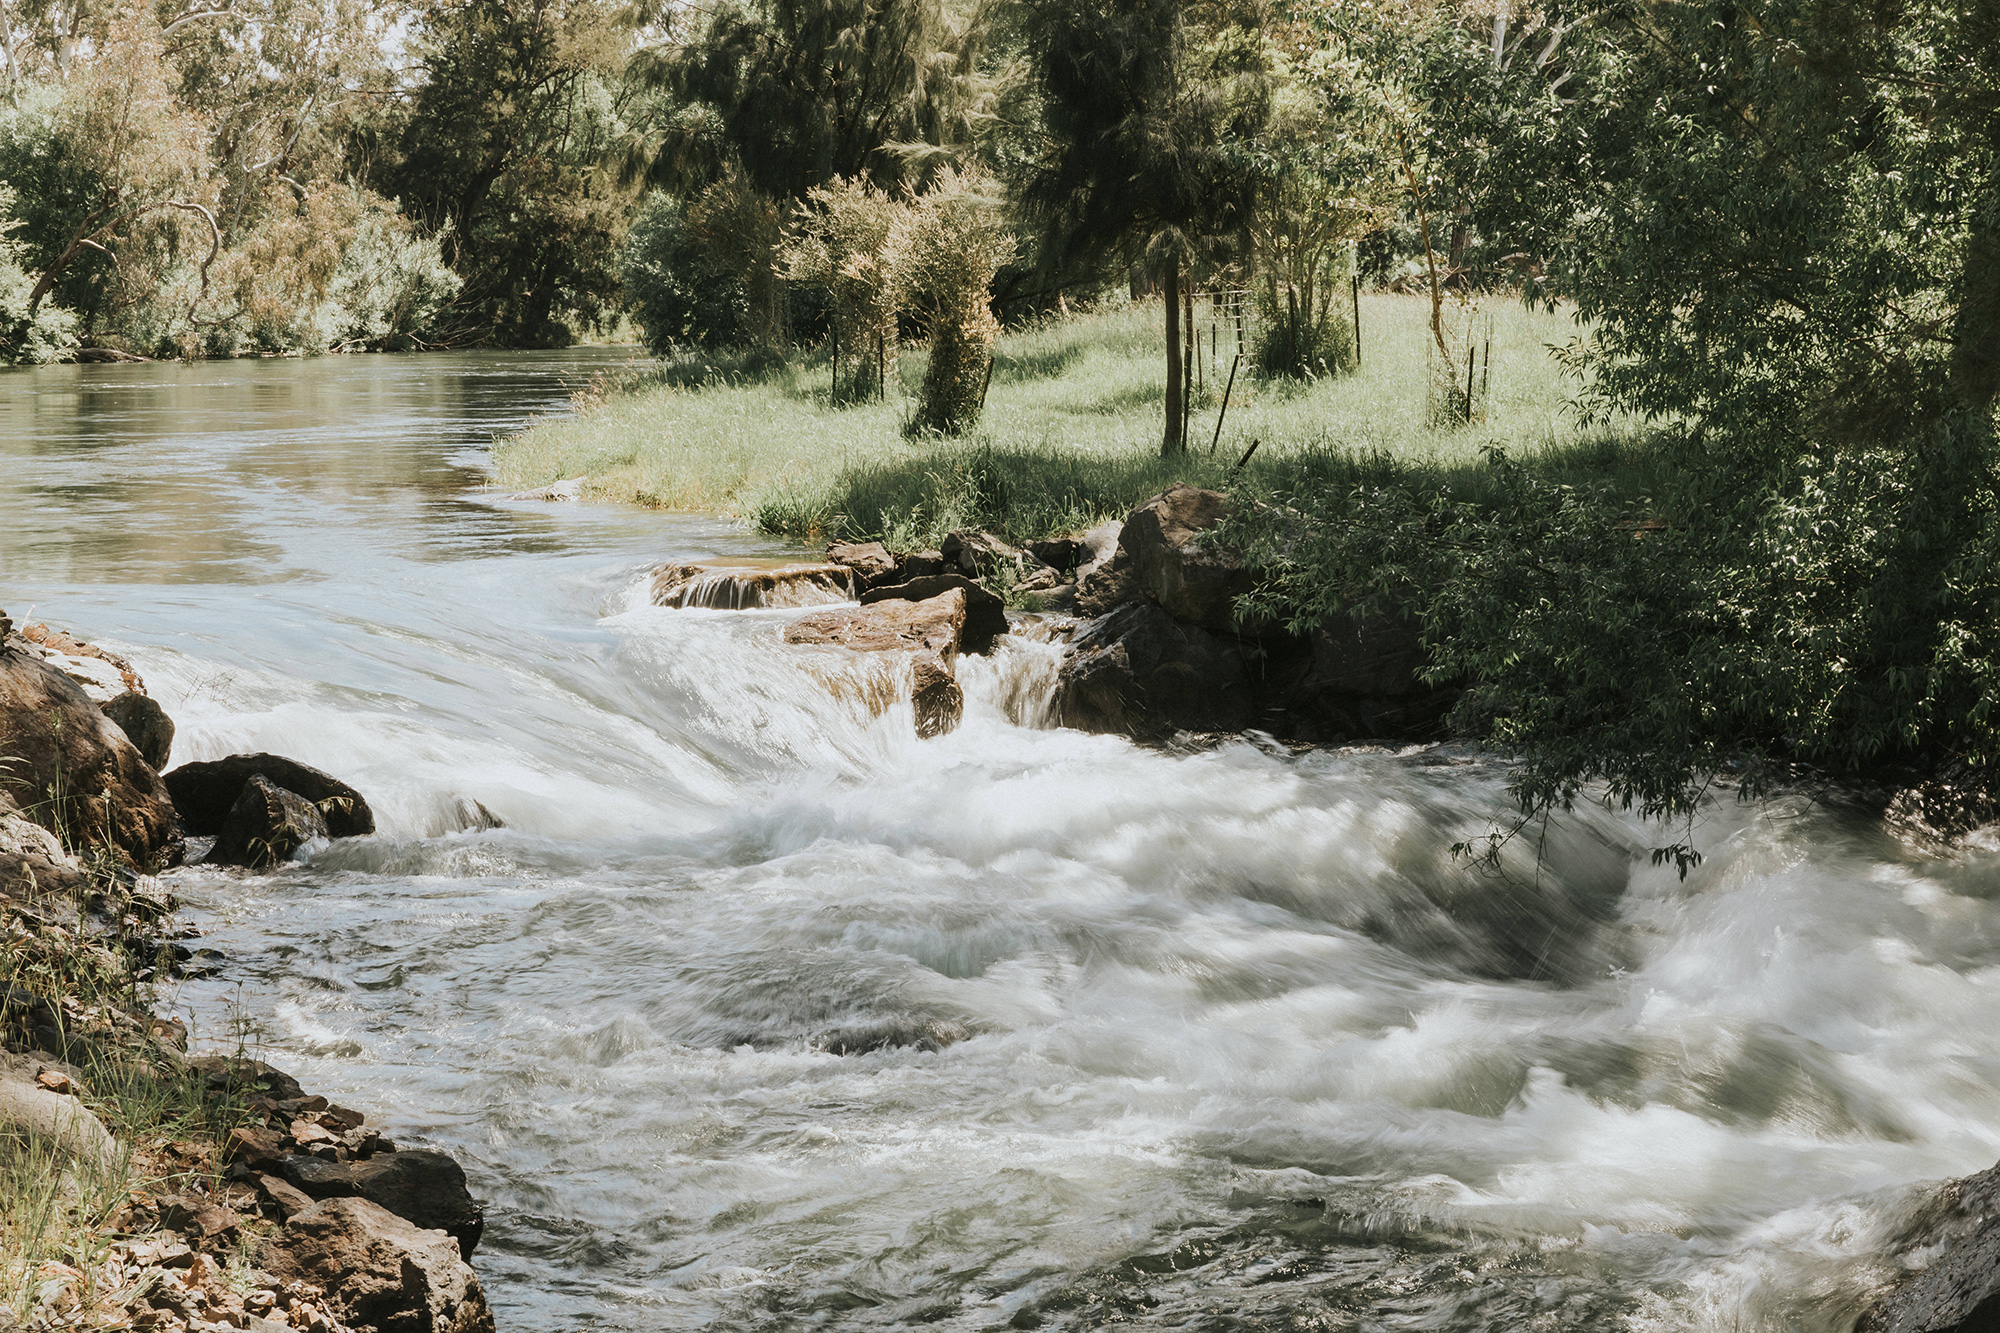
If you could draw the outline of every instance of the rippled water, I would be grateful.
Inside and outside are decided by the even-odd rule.
[[[1055,650],[1030,640],[966,669],[966,724],[926,743],[860,664],[778,643],[790,613],[652,610],[638,593],[655,561],[784,554],[716,520],[509,501],[482,486],[484,443],[618,355],[612,352],[59,368],[0,374],[0,600],[127,650],[180,725],[177,760],[277,749],[349,778],[374,800],[383,832],[266,876],[187,869],[172,876],[232,965],[176,994],[207,1044],[248,1040],[321,1091],[376,1111],[397,1138],[459,1153],[491,1211],[479,1265],[506,1329],[1083,1328],[1114,1322],[1173,1329],[1844,1329],[1909,1182],[1985,1168],[2000,1152],[2000,855],[1923,856],[1804,803],[1717,807],[1697,833],[1709,860],[1683,883],[1645,858],[1655,834],[1598,811],[1561,822],[1503,878],[1455,867],[1446,849],[1500,809],[1499,773],[1451,754],[1294,754],[1249,742],[1178,755],[1039,726]],[[475,801],[508,827],[466,832]]]

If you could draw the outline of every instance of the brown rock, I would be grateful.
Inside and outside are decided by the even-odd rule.
[[[0,643],[0,753],[11,761],[0,771],[0,788],[25,817],[79,846],[114,849],[142,868],[177,863],[182,854],[181,837],[168,789],[129,739],[69,677],[41,657],[39,649],[15,635]]]
[[[954,571],[973,578],[989,575],[1003,565],[1018,570],[1025,564],[1024,552],[992,534],[968,530],[950,532],[941,544],[940,553],[947,571]]]
[[[446,1153],[429,1149],[411,1149],[352,1163],[331,1162],[311,1157],[289,1156],[282,1160],[282,1175],[296,1188],[316,1199],[354,1196],[364,1198],[421,1227],[444,1230],[457,1240],[467,1258],[474,1252],[483,1232],[483,1211],[470,1194],[462,1168]]]
[[[1032,541],[1025,544],[1024,550],[1037,561],[1058,571],[1066,573],[1078,567],[1091,553],[1088,547],[1078,539],[1065,537],[1052,539]]]
[[[225,1146],[225,1160],[240,1161],[253,1169],[262,1170],[279,1168],[284,1158],[282,1139],[278,1133],[270,1129],[257,1126],[242,1126],[231,1131]]]
[[[256,1178],[259,1189],[279,1214],[280,1220],[286,1219],[313,1206],[315,1200],[283,1179],[269,1174],[260,1174]]]
[[[941,574],[911,579],[900,583],[870,589],[859,598],[864,607],[890,601],[927,601],[954,589],[964,593],[966,610],[959,645],[962,651],[979,655],[989,654],[997,637],[1009,632],[1004,604],[998,596],[960,574]]]
[[[846,565],[832,562],[771,568],[711,566],[695,564],[661,565],[653,574],[651,602],[660,607],[725,609],[782,608],[822,605],[852,600],[856,593],[856,573]]]
[[[162,1220],[169,1228],[184,1235],[197,1244],[212,1243],[226,1243],[239,1234],[242,1220],[235,1212],[199,1195],[181,1194],[164,1196],[158,1201]]]
[[[158,703],[143,693],[127,690],[101,705],[101,709],[126,735],[154,770],[164,770],[169,760],[176,727]]]
[[[880,542],[829,545],[826,554],[829,562],[845,566],[853,570],[860,591],[891,580],[897,569],[897,561]]]
[[[888,583],[903,583],[914,579],[947,573],[948,566],[941,552],[937,550],[921,551],[902,553],[897,556],[897,566],[893,575],[882,582]]]
[[[261,1265],[278,1279],[310,1282],[321,1286],[339,1317],[361,1333],[492,1333],[493,1321],[478,1280],[451,1237],[440,1231],[423,1229],[362,1198],[334,1198],[296,1213],[268,1244]]]
[[[190,1068],[204,1075],[208,1086],[213,1091],[266,1097],[280,1101],[303,1098],[303,1091],[297,1081],[289,1075],[263,1062],[248,1058],[216,1055],[198,1057],[187,1062]]]
[[[1229,500],[1220,493],[1178,483],[1136,509],[1122,528],[1118,544],[1138,589],[1176,619],[1219,633],[1238,632],[1233,600],[1254,586],[1254,575],[1229,551],[1196,539],[1230,514]]]
[[[317,806],[301,795],[276,786],[260,775],[251,777],[226,818],[204,863],[264,868],[288,859],[308,842],[328,836],[328,827]]]
[[[916,733],[921,738],[927,739],[953,731],[963,717],[963,690],[949,669],[935,658],[922,657],[913,664],[912,697]]]
[[[188,832],[204,835],[217,835],[252,777],[261,776],[275,786],[298,795],[317,806],[331,837],[363,836],[374,832],[373,814],[364,798],[352,787],[317,768],[281,756],[265,753],[249,753],[179,766],[162,777]]]
[[[863,651],[914,651],[938,658],[948,666],[955,658],[967,616],[967,596],[959,586],[947,586],[922,599],[893,596],[899,589],[891,588],[868,594],[862,607],[811,613],[794,622],[784,633],[785,642],[796,644],[828,644]]]

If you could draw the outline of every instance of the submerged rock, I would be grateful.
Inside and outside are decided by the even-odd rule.
[[[780,608],[814,606],[853,600],[857,592],[855,570],[844,564],[828,562],[771,568],[709,566],[696,564],[664,565],[655,570],[651,590],[652,604],[663,607],[727,609]]]
[[[373,814],[364,798],[352,787],[317,768],[280,756],[267,753],[252,753],[182,765],[162,777],[187,830],[201,836],[218,835],[251,778],[261,776],[275,786],[314,803],[325,823],[327,835],[336,838],[372,834],[375,829]]]
[[[113,848],[139,866],[168,865],[180,860],[182,845],[174,804],[162,780],[131,741],[70,676],[46,659],[39,645],[14,634],[0,642],[0,754],[10,761],[0,771],[0,788],[24,816],[67,839],[72,846]]]
[[[1901,1248],[1914,1258],[1925,1260],[1924,1265],[1863,1313],[1855,1328],[1857,1333],[1985,1333],[2000,1326],[2000,1165],[1943,1186],[1919,1215],[1916,1226]]]
[[[918,735],[927,738],[950,732],[963,716],[963,693],[953,673],[967,619],[967,594],[963,588],[953,585],[922,601],[870,595],[863,606],[811,613],[788,626],[784,636],[786,643],[839,646],[857,651],[907,654],[910,660],[912,701]]]
[[[493,1333],[493,1320],[478,1280],[453,1239],[443,1231],[422,1229],[365,1198],[331,1198],[294,1214],[265,1246],[261,1265],[274,1276],[322,1286],[344,1322],[363,1333]]]
[[[250,777],[219,830],[205,863],[263,869],[289,859],[306,843],[329,836],[327,823],[316,805],[297,793],[278,787],[261,775]]]

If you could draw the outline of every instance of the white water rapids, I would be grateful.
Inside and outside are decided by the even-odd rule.
[[[1984,1169],[2000,1154],[2000,853],[1920,854],[1804,801],[1717,805],[1696,833],[1708,860],[1684,881],[1646,858],[1660,834],[1595,809],[1559,822],[1500,879],[1454,864],[1447,849],[1505,809],[1501,770],[1448,754],[1303,753],[1251,743],[1170,754],[1041,724],[1055,649],[1029,641],[965,665],[966,722],[944,739],[914,740],[907,704],[876,713],[865,667],[778,642],[792,611],[663,610],[644,606],[643,577],[655,562],[788,554],[713,520],[525,503],[474,492],[489,434],[558,401],[594,353],[65,368],[0,375],[0,605],[127,651],[179,725],[176,762],[266,748],[327,768],[371,797],[382,831],[266,875],[187,868],[169,876],[227,966],[171,997],[212,1048],[241,1042],[409,1142],[457,1153],[490,1211],[479,1267],[503,1330],[1051,1328],[1843,1330],[1874,1280],[1907,1183]],[[468,831],[474,801],[507,827]]]

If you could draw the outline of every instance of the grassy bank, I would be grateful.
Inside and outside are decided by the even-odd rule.
[[[636,374],[583,396],[578,416],[543,422],[499,445],[494,456],[502,482],[521,489],[582,476],[587,497],[673,509],[732,512],[768,532],[804,540],[879,536],[896,546],[928,546],[954,527],[982,527],[1019,539],[1081,529],[1118,515],[1175,479],[1218,484],[1253,440],[1260,442],[1249,469],[1265,477],[1312,457],[1383,454],[1410,468],[1469,471],[1494,444],[1549,468],[1592,472],[1629,467],[1634,455],[1621,437],[1585,436],[1564,408],[1575,388],[1547,352],[1576,334],[1567,315],[1530,311],[1508,298],[1488,299],[1479,322],[1491,325],[1491,369],[1473,423],[1434,424],[1424,299],[1378,294],[1363,298],[1364,363],[1359,371],[1302,383],[1258,381],[1239,371],[1220,442],[1210,448],[1228,374],[1229,338],[1222,337],[1223,356],[1205,366],[1190,429],[1195,448],[1180,459],[1159,458],[1164,371],[1159,308],[1151,303],[1102,311],[1004,335],[981,428],[965,440],[908,440],[901,430],[924,368],[921,351],[902,357],[903,398],[853,408],[832,405],[823,358],[753,374],[732,358],[694,358]]]

